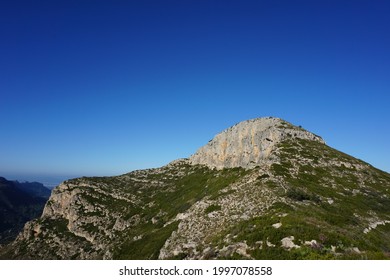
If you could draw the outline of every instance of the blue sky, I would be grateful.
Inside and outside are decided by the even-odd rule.
[[[161,166],[177,158],[188,157],[220,131],[242,120],[265,116],[278,116],[322,136],[330,146],[350,154],[386,171],[390,171],[389,127],[390,79],[390,3],[386,1],[201,1],[19,1],[0,2],[0,175],[26,178],[38,175],[67,176],[122,174],[131,170]]]

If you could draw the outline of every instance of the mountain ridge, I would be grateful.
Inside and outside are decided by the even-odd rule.
[[[236,125],[220,133],[188,159],[176,160],[163,167],[136,171],[113,177],[84,177],[65,181],[54,189],[41,217],[26,224],[23,231],[14,242],[0,251],[0,257],[10,259],[242,259],[390,259],[390,174],[377,169],[362,161],[327,146],[322,138],[277,118],[259,118]],[[226,149],[214,149],[211,145],[220,146],[219,134],[233,135],[231,147],[242,145],[240,153],[231,153]],[[256,145],[266,152],[252,163],[253,158],[241,155],[243,151],[252,151]],[[251,141],[252,131],[249,122],[259,129],[255,134],[255,141]]]
[[[45,203],[50,195],[50,190],[43,187],[42,184],[35,182],[31,183],[27,182],[20,183],[17,181],[10,181],[0,176],[0,243],[6,243],[11,241],[16,238],[17,235],[27,221],[39,217],[42,213]]]

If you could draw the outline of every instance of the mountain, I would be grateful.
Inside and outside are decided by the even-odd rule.
[[[51,193],[51,191],[41,183],[37,182],[24,182],[14,181],[15,186],[21,190],[29,194],[34,197],[41,197],[47,199],[50,197]]]
[[[2,177],[0,177],[0,243],[6,243],[14,239],[23,227],[26,222],[39,217],[42,213],[45,204],[50,195],[50,190],[44,188],[42,184],[36,182],[32,183],[24,182],[23,184],[16,181],[9,181]]]
[[[65,181],[54,190],[40,218],[28,223],[15,241],[2,249],[0,254],[3,259],[352,259],[390,259],[390,174],[377,169],[362,161],[327,146],[321,137],[280,119],[268,117],[244,121],[220,133],[188,159],[180,159],[160,168],[134,171],[120,176],[110,177],[85,177]]]

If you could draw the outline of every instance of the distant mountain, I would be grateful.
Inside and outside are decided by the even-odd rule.
[[[7,259],[390,259],[390,174],[377,169],[362,161],[327,146],[322,138],[299,127],[277,118],[259,118],[242,122],[221,132],[188,159],[180,159],[160,168],[134,171],[120,176],[81,178],[66,181],[55,188],[40,218],[27,223],[15,241],[0,250],[0,258]]]
[[[32,183],[24,182],[23,184],[16,181],[10,181],[0,176],[0,243],[6,243],[14,239],[23,227],[25,223],[40,216],[47,200],[50,195],[50,191],[41,184],[36,182]]]
[[[42,183],[36,182],[24,182],[14,181],[15,186],[21,190],[29,194],[34,197],[41,197],[47,199],[49,198],[51,194],[51,190],[43,185]]]

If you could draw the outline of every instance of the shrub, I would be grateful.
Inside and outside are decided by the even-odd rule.
[[[222,206],[213,204],[209,206],[205,209],[205,213],[207,214],[212,212],[221,210],[221,207]]]

